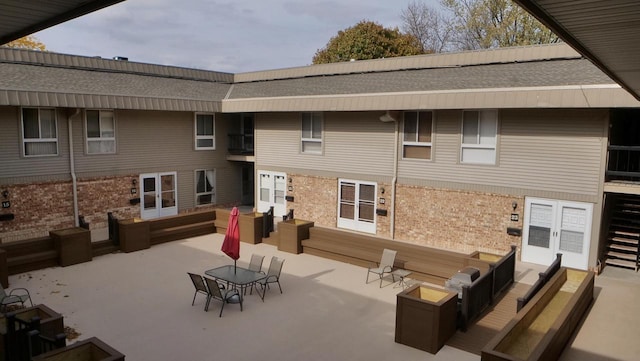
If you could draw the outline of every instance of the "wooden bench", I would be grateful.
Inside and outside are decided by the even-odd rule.
[[[214,221],[215,227],[216,228],[215,233],[224,234],[225,234],[228,226],[229,218],[231,211],[232,210],[226,209],[216,208],[218,209],[215,209],[216,216]]]
[[[364,267],[369,267],[373,264],[379,262],[383,249],[391,249],[397,251],[395,266],[412,272],[411,278],[429,282],[443,286],[445,281],[462,268],[471,266],[479,269],[482,274],[489,271],[489,262],[468,254],[432,248],[379,237],[325,227],[311,227],[309,239],[302,241],[303,252],[306,253],[349,263]]]
[[[489,271],[483,274],[470,285],[466,286],[462,286],[462,292],[458,317],[458,326],[465,332],[470,323],[477,319],[494,301],[497,298],[513,284],[515,277],[516,247],[512,246],[511,251],[496,261],[491,263]]]
[[[484,361],[511,360],[557,360],[569,339],[582,319],[593,299],[595,272],[569,269],[562,267],[516,315],[482,350],[480,358]]]
[[[160,244],[166,242],[213,233],[216,231],[215,221],[216,219],[216,210],[211,209],[207,210],[192,212],[154,219],[148,220],[149,224],[150,245]]]
[[[59,256],[56,250],[54,241],[50,236],[42,237],[8,243],[0,245],[0,248],[6,252],[7,266],[7,271],[9,275],[17,274],[45,268],[50,267],[57,266]]]

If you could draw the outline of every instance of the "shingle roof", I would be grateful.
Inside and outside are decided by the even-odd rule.
[[[388,93],[403,92],[457,90],[469,89],[534,87],[603,84],[615,83],[586,59],[562,59],[531,62],[466,66],[424,69],[412,69],[382,72],[339,75],[316,76],[292,79],[286,79],[235,84],[229,99],[294,96],[312,96],[316,95]]]
[[[226,112],[363,110],[527,107],[595,107],[636,106],[640,104],[598,69],[566,46],[556,45],[387,59],[322,66],[312,66],[261,72],[234,74],[66,55],[0,48],[0,105],[196,111]]]

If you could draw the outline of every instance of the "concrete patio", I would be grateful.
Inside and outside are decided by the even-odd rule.
[[[78,340],[96,336],[127,356],[126,360],[136,361],[157,360],[379,360],[479,360],[480,356],[447,346],[434,355],[394,342],[396,294],[402,290],[394,283],[379,289],[377,281],[365,285],[366,272],[365,268],[303,254],[297,255],[279,252],[276,247],[264,244],[253,245],[242,243],[239,266],[247,266],[252,253],[265,255],[264,270],[273,255],[285,258],[281,281],[284,293],[280,294],[277,288],[268,291],[263,303],[255,293],[246,297],[243,312],[234,304],[226,305],[222,318],[218,318],[220,303],[213,303],[208,312],[204,312],[205,297],[198,294],[195,305],[191,306],[194,289],[186,272],[204,274],[205,270],[234,262],[220,251],[223,235],[212,234],[164,244],[133,253],[118,253],[97,257],[90,262],[67,267],[57,267],[10,276],[10,288],[27,287],[35,303],[42,303],[63,314],[65,323],[80,333]],[[640,278],[634,271],[622,271],[608,267],[596,280],[596,299],[579,331],[562,356],[561,360],[636,360],[640,350],[635,333],[640,316]],[[543,267],[518,262],[516,281],[532,284]]]

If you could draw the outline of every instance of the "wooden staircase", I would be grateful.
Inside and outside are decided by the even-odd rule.
[[[639,267],[640,218],[640,197],[626,196],[618,198],[613,206],[608,237],[608,244],[606,252],[606,265],[631,269],[638,271]]]

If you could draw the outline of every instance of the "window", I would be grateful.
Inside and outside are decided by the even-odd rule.
[[[431,159],[432,137],[432,112],[405,112],[404,115],[403,158]]]
[[[215,170],[196,170],[195,174],[196,186],[196,204],[197,206],[209,204],[213,204],[216,202],[215,193]]]
[[[303,153],[313,153],[320,154],[322,151],[322,134],[323,130],[322,117],[321,113],[313,112],[315,113],[302,113],[302,125],[301,144]]]
[[[461,162],[466,163],[489,164],[495,164],[496,160],[496,141],[498,117],[497,110],[485,110],[481,111],[463,111],[462,137],[461,152]]]
[[[115,135],[115,125],[114,112],[112,111],[96,110],[86,110],[86,148],[88,154],[110,154],[115,153],[116,148]]]
[[[22,122],[23,148],[24,156],[35,156],[58,155],[57,123],[54,109],[22,108]]]
[[[196,149],[201,150],[215,150],[215,123],[213,114],[196,114],[195,124],[196,132]]]

